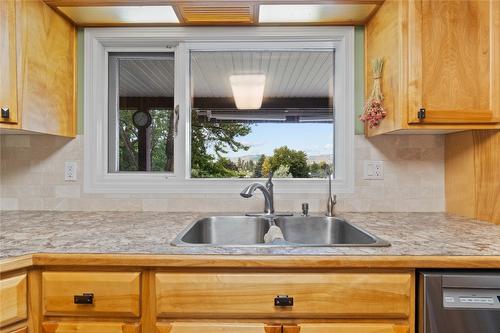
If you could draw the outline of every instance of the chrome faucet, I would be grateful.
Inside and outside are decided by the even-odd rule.
[[[273,185],[272,181],[273,173],[271,170],[267,181],[264,185],[260,183],[256,182],[249,185],[244,188],[240,194],[243,198],[248,198],[252,197],[254,192],[258,189],[263,193],[265,201],[264,211],[264,215],[274,215],[274,200]]]

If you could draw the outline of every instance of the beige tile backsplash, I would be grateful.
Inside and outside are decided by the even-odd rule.
[[[0,209],[5,210],[131,210],[166,211],[179,212],[184,211],[215,212],[219,211],[240,212],[252,210],[260,210],[262,206],[262,198],[244,199],[237,194],[101,194],[84,193],[82,189],[83,169],[83,136],[71,139],[42,135],[1,135],[0,140]],[[444,137],[437,135],[389,135],[368,139],[357,134],[355,142],[355,193],[339,195],[337,209],[341,211],[404,212],[444,212]],[[309,202],[311,212],[322,212],[326,206],[326,196],[322,194],[276,194],[276,208],[282,211],[299,211],[302,202]],[[384,160],[385,180],[363,180],[363,160]],[[64,161],[76,161],[78,165],[78,182],[64,182]]]

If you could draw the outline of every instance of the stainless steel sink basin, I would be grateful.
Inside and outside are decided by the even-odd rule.
[[[172,244],[175,245],[187,245],[191,246],[195,245],[240,246],[260,244],[264,244],[264,237],[270,226],[269,220],[264,218],[240,216],[219,216],[215,217],[210,217],[201,219],[191,224],[178,235]]]
[[[343,246],[359,247],[364,246],[378,247],[391,245],[389,243],[341,219],[329,217],[300,217],[278,217],[271,219],[263,217],[231,216],[215,216],[198,220],[192,223],[175,238],[171,245],[180,246],[203,246],[232,247],[246,246],[261,247],[284,246],[317,246],[328,246],[332,247]],[[282,230],[285,240],[271,243],[264,243],[264,236],[273,222]]]
[[[305,217],[298,216],[296,217],[276,218],[275,223],[282,231],[287,242],[299,244],[303,246],[388,246],[389,243],[351,224],[344,220],[332,217],[313,217],[315,216]]]

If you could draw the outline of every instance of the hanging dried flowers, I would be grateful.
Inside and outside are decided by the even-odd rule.
[[[359,119],[363,122],[367,123],[370,128],[372,128],[380,125],[381,120],[386,117],[387,114],[382,104],[383,98],[381,90],[381,78],[383,66],[383,62],[384,62],[382,58],[377,58],[372,60],[372,70],[374,82],[373,83],[373,88],[369,98],[366,104],[365,104],[363,113]]]

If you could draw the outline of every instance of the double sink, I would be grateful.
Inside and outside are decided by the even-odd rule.
[[[201,219],[192,223],[175,238],[171,245],[180,246],[210,246],[225,247],[256,246],[260,247],[275,246],[287,246],[302,247],[317,246],[344,247],[348,246],[357,247],[381,247],[390,245],[387,241],[383,240],[340,218],[321,216],[254,217],[246,216],[214,216]],[[272,225],[279,227],[283,233],[284,239],[277,240],[270,243],[264,243],[264,236]]]

